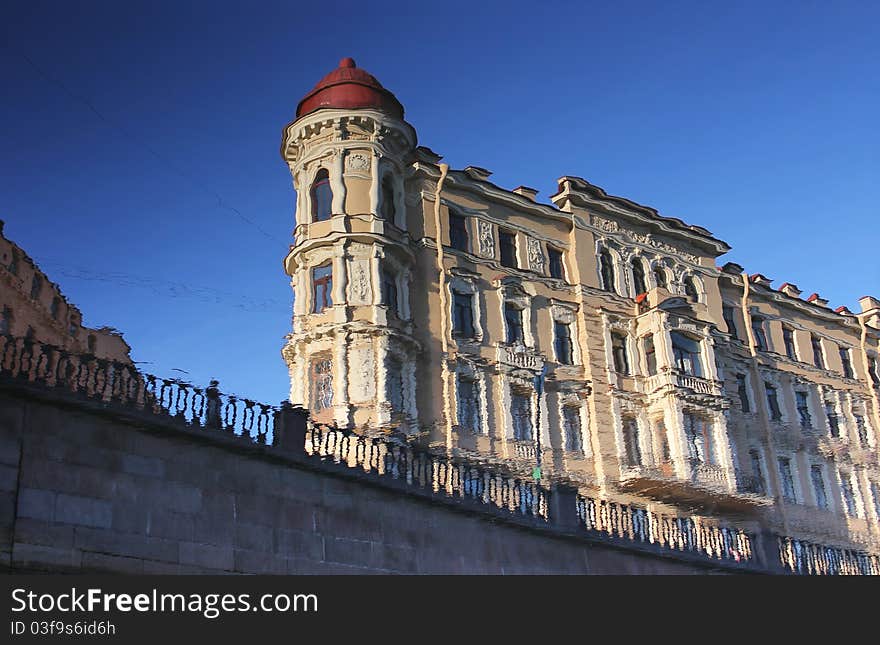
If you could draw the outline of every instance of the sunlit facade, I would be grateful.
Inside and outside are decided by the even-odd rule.
[[[346,58],[300,102],[295,120],[284,128],[281,150],[297,191],[295,240],[283,262],[295,295],[292,328],[282,352],[290,373],[292,403],[309,408],[314,420],[371,431],[390,428],[450,452],[501,463],[528,476],[540,461],[543,480],[566,480],[583,490],[666,512],[685,509],[827,543],[876,549],[880,535],[880,472],[876,435],[880,426],[880,300],[862,297],[858,312],[831,308],[816,293],[805,299],[793,284],[773,288],[769,279],[717,259],[730,249],[708,231],[603,191],[580,177],[562,176],[548,205],[536,202],[536,191],[523,185],[511,191],[493,184],[483,168],[449,169],[432,150],[418,145],[415,130],[403,119],[403,106],[371,76]]]

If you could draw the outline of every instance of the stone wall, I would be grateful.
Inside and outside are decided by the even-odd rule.
[[[15,571],[155,573],[269,573],[292,574],[333,573],[695,573],[748,570],[679,554],[622,547],[529,520],[450,500],[432,499],[281,448],[254,445],[234,437],[214,437],[168,418],[162,419],[39,388],[0,384],[0,555],[3,567]]]

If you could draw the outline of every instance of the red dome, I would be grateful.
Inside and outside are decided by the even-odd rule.
[[[402,120],[404,110],[402,105],[390,91],[386,89],[370,74],[364,70],[356,67],[355,61],[351,58],[343,58],[340,62],[339,67],[328,74],[299,102],[296,112],[297,119],[322,108],[352,109],[371,108],[383,111],[394,117]]]

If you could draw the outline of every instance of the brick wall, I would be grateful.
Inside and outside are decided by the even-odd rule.
[[[133,413],[113,413],[94,403],[34,389],[0,387],[0,563],[13,570],[92,571],[163,573],[611,573],[702,573],[719,570],[679,554],[664,555],[617,547],[602,542],[467,506],[417,495],[278,450],[244,445],[233,437],[211,438],[201,432]]]

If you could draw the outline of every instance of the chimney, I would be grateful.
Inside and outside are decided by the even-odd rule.
[[[840,306],[834,310],[836,314],[837,313],[841,315],[845,315],[850,316],[855,315],[845,306]]]
[[[785,282],[780,286],[779,291],[793,298],[799,298],[802,292],[797,286],[791,283]]]
[[[769,288],[772,280],[768,278],[762,274],[757,273],[750,276],[750,281],[761,286]]]
[[[874,297],[870,296],[864,296],[859,299],[859,303],[861,307],[861,312],[864,313],[877,309],[880,309],[880,300]]]
[[[480,167],[472,166],[467,166],[464,170],[470,177],[476,180],[487,181],[488,177],[492,175],[492,172],[486,169]]]
[[[536,201],[536,197],[539,191],[529,187],[521,185],[511,191],[526,198],[532,201]]]
[[[827,308],[828,306],[828,300],[820,297],[818,293],[813,293],[807,298],[807,302],[811,302],[812,304]]]

